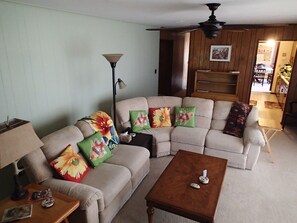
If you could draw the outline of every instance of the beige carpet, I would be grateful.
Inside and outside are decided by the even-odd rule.
[[[290,223],[297,222],[297,133],[297,128],[291,128],[277,133],[271,143],[275,164],[271,163],[265,147],[262,150],[256,167],[251,171],[232,168],[227,168],[226,174],[217,210],[215,221],[217,223]],[[112,223],[147,223],[146,204],[144,198],[160,174],[170,161],[171,157],[151,159],[151,171],[117,215],[114,219]],[[184,218],[161,210],[155,209],[154,222],[159,223],[192,223],[195,222]]]

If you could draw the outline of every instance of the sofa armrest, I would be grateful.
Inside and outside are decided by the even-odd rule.
[[[49,187],[58,192],[63,193],[71,197],[78,199],[80,203],[79,209],[84,210],[85,210],[95,202],[99,203],[98,204],[98,209],[99,211],[103,211],[105,207],[104,206],[104,200],[102,191],[91,186],[79,183],[68,181],[52,178],[48,179],[41,184],[48,187]]]
[[[253,144],[261,146],[265,146],[265,141],[263,136],[261,132],[258,128],[252,127],[246,127],[244,131],[243,138],[244,144],[246,145],[250,143],[251,144]]]

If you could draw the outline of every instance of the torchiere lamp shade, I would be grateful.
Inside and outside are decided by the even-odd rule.
[[[0,123],[0,169],[12,163],[40,147],[44,145],[36,134],[32,126],[31,122],[18,119],[14,119],[10,121],[8,126],[4,123]]]
[[[107,60],[108,61],[111,63],[115,63],[119,61],[119,59],[124,55],[122,54],[103,54],[103,55]]]

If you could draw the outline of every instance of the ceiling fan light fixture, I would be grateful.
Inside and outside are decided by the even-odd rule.
[[[204,33],[206,37],[211,39],[217,37],[217,36],[219,32],[222,28],[225,23],[226,22],[221,22],[217,20],[216,19],[216,15],[215,17],[214,12],[221,4],[219,3],[208,3],[210,4],[206,4],[211,11],[211,15],[210,15],[208,20],[199,24]]]
[[[216,21],[215,23],[213,22],[205,21],[207,22],[199,23],[199,24],[206,37],[207,38],[211,38],[209,39],[216,38],[218,34],[222,28],[225,23],[226,22],[222,22]]]

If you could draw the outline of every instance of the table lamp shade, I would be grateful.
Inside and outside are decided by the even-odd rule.
[[[43,144],[36,134],[30,122],[18,119],[13,119],[9,125],[10,126],[6,126],[1,122],[0,129],[0,169],[10,164],[28,154],[34,150],[42,146]]]

